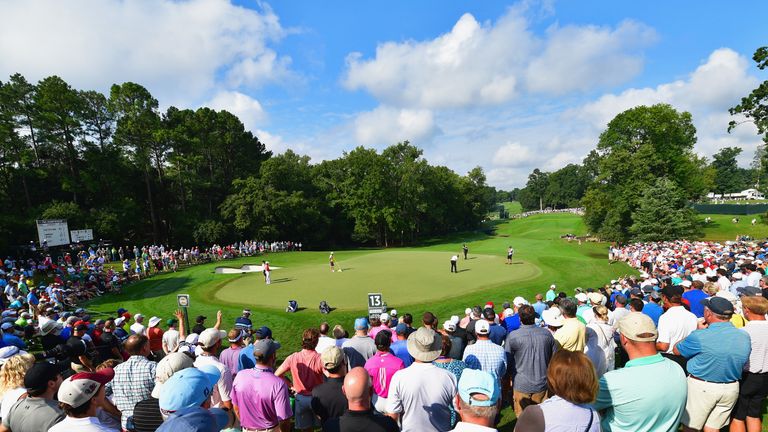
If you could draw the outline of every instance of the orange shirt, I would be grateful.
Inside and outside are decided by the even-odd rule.
[[[322,361],[319,353],[313,350],[302,349],[302,351],[289,355],[283,363],[288,366],[292,377],[293,387],[298,394],[307,395],[311,395],[313,388],[323,383],[324,379]]]
[[[154,352],[154,351],[158,351],[162,350],[162,344],[163,330],[158,327],[150,327],[147,331],[147,337],[149,338],[150,350]]]

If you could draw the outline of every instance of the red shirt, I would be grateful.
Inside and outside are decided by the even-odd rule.
[[[149,338],[150,350],[153,351],[158,351],[162,350],[162,344],[163,330],[158,327],[150,327],[147,331],[147,337]]]
[[[292,377],[293,387],[298,394],[309,396],[314,388],[323,383],[324,377],[323,372],[323,368],[320,354],[313,350],[302,349],[302,351],[292,354],[286,358],[284,365],[288,366]]]

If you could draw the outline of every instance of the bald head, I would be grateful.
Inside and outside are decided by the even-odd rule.
[[[350,410],[361,409],[368,409],[370,404],[370,393],[371,385],[370,376],[366,370],[362,367],[356,367],[349,371],[344,380],[343,391],[347,398]]]
[[[148,338],[143,335],[134,334],[134,335],[129,336],[124,345],[126,351],[131,355],[144,355],[144,349],[148,342]]]

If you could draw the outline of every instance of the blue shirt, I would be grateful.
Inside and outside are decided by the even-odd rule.
[[[687,368],[688,372],[698,378],[708,381],[722,383],[737,381],[741,378],[743,367],[749,357],[751,350],[751,341],[749,335],[745,332],[735,328],[730,322],[717,322],[711,324],[705,329],[695,330],[686,338],[678,343],[676,347],[679,353],[688,359]]]
[[[690,311],[699,318],[703,317],[704,311],[704,307],[700,301],[709,297],[707,293],[702,290],[696,289],[691,290],[683,293],[683,299],[688,300],[689,302]]]
[[[248,345],[241,349],[238,358],[238,371],[255,367],[256,363],[255,361],[255,357],[253,353],[253,345]]]
[[[489,328],[489,337],[491,341],[500,346],[501,346],[507,335],[507,331],[502,326],[495,324],[491,324]],[[518,320],[519,322],[519,317]]]
[[[26,343],[22,339],[17,336],[11,334],[3,334],[2,339],[4,346],[15,346],[23,350],[27,349]]]
[[[643,308],[642,313],[645,314],[651,318],[656,326],[658,327],[659,318],[664,312],[663,308],[657,304],[651,301],[649,301]]]
[[[506,329],[507,332],[510,332],[519,329],[521,325],[520,319],[518,315],[514,313],[514,315],[508,317],[504,319],[503,324],[503,325]]]
[[[547,309],[547,305],[545,303],[541,302],[537,302],[532,305],[538,317],[540,318],[543,311]]]
[[[390,345],[390,349],[392,353],[403,361],[405,367],[409,366],[413,363],[413,359],[407,350],[407,340],[398,340]]]

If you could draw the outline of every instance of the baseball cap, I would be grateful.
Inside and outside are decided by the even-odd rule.
[[[171,318],[166,321],[166,325],[170,327],[171,326],[175,325],[178,321],[176,318]]]
[[[683,280],[680,285],[687,288],[692,286],[692,282],[691,281],[686,279],[687,280]]]
[[[272,336],[272,332],[267,326],[263,326],[254,332],[255,336],[262,339],[270,338],[271,340]]]
[[[380,319],[382,323],[385,323],[389,321],[390,319],[390,315],[385,312],[380,315]]]
[[[513,304],[517,307],[527,304],[529,304],[529,303],[525,298],[518,296],[513,299]]]
[[[498,401],[501,393],[499,382],[494,376],[487,372],[479,370],[469,369],[464,369],[458,383],[458,392],[462,400],[469,405],[474,406],[494,406]],[[482,394],[488,398],[484,400],[478,400],[472,396],[477,394]]]
[[[187,408],[191,408],[198,407],[205,402],[212,393],[214,388],[221,376],[219,371],[214,365],[204,365],[199,368],[188,368],[177,372],[169,379],[165,382],[160,392],[159,405],[161,413],[168,414]]]
[[[682,287],[680,286],[674,285],[670,285],[672,286],[666,286],[661,290],[661,294],[669,298],[677,297],[681,297],[684,291]]]
[[[194,360],[190,356],[181,352],[173,352],[166,356],[157,363],[155,381],[155,386],[153,389],[151,394],[154,398],[159,399],[161,390],[165,382],[173,376],[177,372],[194,366]]]
[[[443,324],[443,328],[448,332],[454,332],[456,329],[456,324],[451,321],[445,321]]]
[[[389,314],[390,314],[391,317],[397,317],[398,315],[398,313],[396,309],[392,309]]]
[[[716,314],[721,315],[732,315],[734,312],[734,308],[732,303],[728,300],[722,297],[712,297],[710,298],[701,300],[701,304]]]
[[[180,410],[175,412],[167,418],[157,430],[157,432],[202,432],[219,431],[226,428],[229,422],[229,415],[222,409],[217,408],[207,409],[200,407],[194,407]]]
[[[395,328],[395,333],[399,335],[405,335],[407,332],[407,326],[403,323],[399,323]]]
[[[355,330],[364,330],[368,329],[369,326],[368,319],[364,317],[360,317],[362,318],[357,318],[354,323],[354,326]]]
[[[754,296],[761,295],[762,291],[759,287],[749,286],[745,287],[741,287],[737,288],[737,291],[743,295],[750,296]]]
[[[251,310],[249,309],[244,309],[242,313],[245,314],[251,314]]]
[[[118,327],[124,324],[126,320],[123,316],[119,317],[114,321],[116,326],[118,326]]]
[[[630,295],[641,296],[643,296],[643,292],[640,288],[636,287],[630,290]]]
[[[134,316],[134,320],[136,321],[140,321],[138,320],[144,318],[144,316],[142,314],[138,313]]]
[[[196,317],[196,321],[197,323],[201,323],[208,318],[202,315],[200,315]]]
[[[117,315],[120,316],[126,312],[127,312],[127,310],[121,307],[122,308],[118,308],[116,312]]]
[[[321,359],[323,366],[326,370],[331,370],[337,368],[344,360],[344,356],[342,351],[339,347],[335,346],[331,346],[324,351],[321,355]]]
[[[489,334],[489,326],[490,328],[488,321],[484,320],[479,320],[475,322],[475,333],[479,335],[485,335]]]
[[[114,370],[111,368],[106,368],[95,372],[84,372],[78,373],[64,380],[58,390],[58,400],[74,408],[80,407],[91,399],[99,390],[101,386],[111,381],[114,377]]]
[[[647,315],[640,312],[631,312],[620,320],[618,326],[620,333],[628,339],[641,342],[654,342],[658,336],[658,332],[651,318]]]
[[[198,338],[198,343],[204,348],[209,348],[213,347],[216,343],[223,339],[227,337],[227,332],[213,328],[209,328],[201,332]]]
[[[275,352],[280,348],[281,348],[281,344],[271,339],[262,339],[257,341],[253,345],[253,351],[254,355],[264,356],[268,356]]]
[[[49,381],[55,381],[59,373],[58,368],[53,364],[46,362],[42,362],[38,363],[35,363],[26,373],[24,377],[24,387],[28,390],[44,390],[47,386]]]
[[[588,301],[588,298],[586,294],[582,292],[575,294],[575,296],[576,300],[580,302],[585,303]]]

